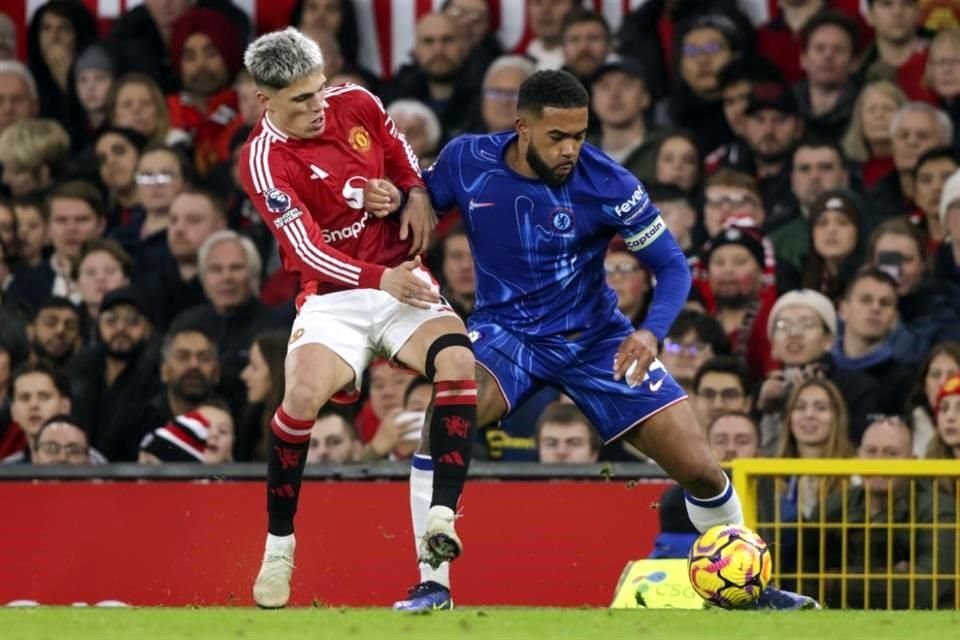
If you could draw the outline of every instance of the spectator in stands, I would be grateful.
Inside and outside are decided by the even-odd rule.
[[[97,137],[93,147],[101,181],[107,189],[108,198],[107,213],[107,229],[111,231],[119,227],[129,224],[140,207],[140,194],[136,180],[137,167],[144,149],[147,145],[147,139],[140,133],[133,129],[111,125],[104,127]]]
[[[686,558],[693,543],[699,535],[698,529],[690,522],[686,509],[683,488],[673,483],[661,496],[657,508],[660,520],[660,531],[655,540],[655,547],[649,558]],[[757,457],[759,452],[759,429],[754,420],[745,413],[737,412],[719,414],[706,425],[706,436],[711,449],[719,461],[726,463],[738,458],[750,458]]]
[[[621,238],[617,237],[609,245],[604,261],[604,267],[607,285],[617,294],[618,308],[631,322],[635,326],[639,326],[645,317],[652,292],[650,274],[633,252],[629,251]]]
[[[777,212],[778,205],[790,197],[790,156],[804,132],[804,122],[800,115],[796,97],[786,84],[777,82],[761,82],[753,85],[745,111],[745,133],[743,137],[749,151],[733,168],[752,174],[757,180],[762,200],[768,219]]]
[[[46,217],[42,199],[37,194],[16,199],[12,203],[16,224],[17,268],[31,268],[39,266],[46,256],[48,237],[48,221]]]
[[[145,435],[169,422],[173,417],[195,410],[211,398],[220,379],[221,366],[217,359],[216,344],[213,339],[202,327],[194,326],[172,327],[164,339],[161,351],[160,378],[165,388],[147,400],[138,397],[128,399],[116,413],[116,418],[99,433],[94,443],[108,459],[115,462],[136,460],[141,442]]]
[[[916,209],[910,214],[909,221],[925,235],[926,249],[936,251],[947,237],[947,227],[941,222],[940,203],[944,185],[949,177],[960,167],[956,153],[952,147],[932,148],[920,156],[914,170],[914,184]]]
[[[215,9],[194,8],[177,19],[171,31],[170,48],[171,59],[176,66],[182,85],[182,92],[166,97],[171,125],[187,132],[191,139],[194,153],[192,160],[198,175],[204,178],[212,166],[229,159],[222,138],[228,135],[225,128],[237,113],[237,96],[232,87],[233,80],[241,67],[244,42],[228,17]]]
[[[535,37],[527,46],[526,55],[534,60],[537,70],[560,69],[564,62],[562,40],[563,21],[566,15],[579,4],[576,0],[531,0],[526,3],[528,24]]]
[[[744,39],[735,22],[725,15],[717,13],[701,15],[687,25],[679,40],[680,49],[673,54],[679,59],[680,85],[657,108],[659,122],[668,122],[692,131],[701,150],[709,152],[731,141],[732,134],[723,116],[723,108],[719,91],[719,71],[742,54],[744,46]]]
[[[940,107],[948,114],[955,125],[960,115],[957,98],[960,94],[960,76],[957,72],[955,60],[960,53],[960,30],[953,26],[938,31],[929,48],[925,71],[922,77],[923,83],[935,97]]]
[[[145,404],[159,391],[156,349],[151,347],[154,334],[142,297],[135,287],[119,287],[105,294],[95,321],[96,342],[79,353],[67,367],[73,393],[73,414],[86,426],[93,442],[100,445],[105,428],[123,417],[120,413],[122,407],[135,399]]]
[[[1,60],[0,65],[0,132],[15,123],[25,119],[35,117],[38,112],[38,96],[36,83],[29,69],[21,63],[15,60]]]
[[[563,55],[563,69],[574,75],[587,87],[596,72],[610,56],[612,49],[612,36],[609,25],[603,15],[581,7],[575,7],[563,17],[561,28],[561,48]]]
[[[892,151],[891,125],[894,114],[906,103],[906,99],[900,87],[890,81],[876,81],[865,85],[855,103],[851,122],[842,140],[842,148],[847,159],[857,164],[859,177],[865,189],[871,190],[879,180],[894,170]]]
[[[144,289],[158,330],[165,330],[178,312],[203,304],[206,300],[198,272],[198,253],[200,248],[211,235],[226,228],[226,215],[223,203],[210,192],[187,186],[171,203],[169,221],[166,231],[167,255],[144,280]]]
[[[491,9],[488,0],[445,0],[440,9],[457,23],[457,30],[463,39],[467,54],[467,62],[463,73],[471,78],[482,78],[492,63],[503,54],[503,48],[492,28]]]
[[[702,313],[684,310],[678,316],[664,339],[660,357],[664,365],[679,384],[688,390],[692,389],[696,374],[702,364],[715,356],[730,354],[730,343],[721,325],[714,318]]]
[[[141,209],[137,210],[127,224],[115,230],[113,235],[129,254],[135,257],[134,274],[139,276],[153,269],[168,256],[166,237],[172,201],[192,182],[192,172],[190,162],[177,148],[167,146],[146,148],[140,157],[135,176]]]
[[[9,15],[0,11],[0,61],[17,59],[17,29]]]
[[[926,458],[943,459],[960,459],[960,375],[954,374],[941,387],[937,397],[936,405],[936,431],[934,436],[930,441],[926,451]],[[950,494],[955,492],[955,482],[948,482]],[[955,346],[957,343],[949,343]]]
[[[80,137],[85,129],[85,113],[78,99],[72,79],[73,68],[78,55],[97,39],[97,29],[94,17],[83,4],[65,0],[52,0],[39,7],[32,17],[27,35],[27,57],[31,71],[36,81],[39,98],[39,113],[41,117],[57,120],[73,135]]]
[[[832,574],[841,571],[851,574],[869,573],[878,576],[847,578],[827,576],[824,604],[832,607],[869,608],[887,608],[889,598],[894,609],[949,609],[954,606],[955,574],[957,570],[955,499],[947,495],[934,496],[939,484],[917,481],[913,489],[906,477],[865,477],[860,485],[850,483],[827,497],[823,508],[813,513],[808,521],[829,523],[823,532],[816,526],[803,529],[803,572]],[[857,456],[864,459],[899,460],[912,458],[910,426],[899,417],[877,416],[864,434]],[[912,574],[930,574],[935,570],[941,576],[937,581],[921,577],[911,579]],[[916,529],[904,525],[917,524]],[[931,525],[937,523],[936,532]]]
[[[318,26],[306,26],[300,27],[301,32],[317,43],[322,53],[324,64],[324,73],[329,78],[341,74],[344,70],[344,60],[340,50],[339,45],[334,34]]]
[[[17,260],[19,253],[19,244],[17,240],[16,227],[16,215],[12,201],[0,196],[0,246],[3,246],[6,251],[7,259],[12,262]]]
[[[172,129],[165,99],[158,85],[151,77],[138,73],[132,73],[122,77],[113,84],[108,100],[108,121],[111,126],[133,129],[143,135],[150,144],[159,145],[186,141],[187,137],[184,131]]]
[[[67,162],[70,145],[69,135],[57,121],[49,119],[26,119],[9,126],[0,133],[0,167],[2,167],[2,180],[13,196],[22,196],[34,192],[44,192],[57,180]]]
[[[98,460],[93,460],[93,452],[89,444],[87,433],[69,415],[57,415],[45,421],[38,434],[35,454],[31,462],[36,465],[62,464],[77,465],[86,465],[96,462],[105,462],[101,455],[97,454]]]
[[[731,217],[750,217],[758,227],[762,227],[765,219],[765,214],[758,185],[753,177],[744,173],[725,168],[719,170],[706,180],[704,196],[703,223],[708,238],[713,238],[723,231],[725,222]]]
[[[655,153],[655,181],[661,184],[675,186],[687,194],[698,195],[702,188],[703,164],[695,139],[688,132],[678,131],[665,136],[660,140]]]
[[[431,108],[441,123],[445,140],[465,130],[469,110],[474,98],[476,79],[465,78],[463,72],[466,61],[465,45],[457,35],[455,21],[444,13],[430,13],[421,17],[417,24],[412,64],[406,65],[399,70],[384,92],[387,104],[401,98],[417,99]]]
[[[867,264],[889,272],[897,282],[899,326],[894,343],[895,356],[903,362],[915,363],[931,348],[943,340],[960,338],[960,285],[945,281],[936,282],[929,271],[925,242],[919,230],[903,218],[887,220],[876,228],[870,238],[867,250]]]
[[[827,10],[817,14],[808,20],[801,31],[801,65],[806,73],[806,78],[797,82],[794,88],[799,102],[800,113],[806,122],[808,132],[818,137],[839,140],[847,129],[853,114],[854,102],[860,89],[860,84],[854,76],[857,45],[859,39],[858,26],[852,18],[838,12]]]
[[[825,193],[811,206],[809,222],[810,232],[810,250],[800,278],[800,284],[803,288],[815,290],[824,295],[836,304],[842,297],[852,276],[861,264],[860,235],[859,231],[861,218],[857,202],[848,191],[840,190]],[[782,288],[793,288],[792,282],[781,282]],[[777,278],[785,278],[785,270],[781,270]]]
[[[720,355],[711,358],[699,366],[694,379],[691,397],[691,402],[701,425],[708,425],[721,415],[729,413],[750,413],[752,409],[752,400],[750,389],[749,375],[743,361],[739,358],[729,355]]]
[[[914,208],[913,202],[914,196],[913,171],[919,157],[931,148],[953,145],[953,127],[948,116],[943,112],[925,103],[910,102],[900,108],[893,117],[891,125],[892,150],[894,169],[878,181],[868,195],[869,205],[867,209],[866,229],[870,230],[886,219],[906,214]]]
[[[3,459],[3,463],[20,463],[32,461],[36,455],[37,437],[44,423],[56,415],[71,413],[71,400],[69,383],[66,377],[46,362],[25,363],[13,373],[11,412],[11,419],[18,425],[25,437],[25,446],[22,450]]]
[[[30,355],[30,348],[25,328],[13,317],[6,315],[0,321],[0,460],[22,449],[27,445],[22,429],[11,420],[11,407],[13,387],[13,374]]]
[[[235,29],[238,43],[246,43],[250,36],[250,25],[246,13],[234,4],[220,0],[190,0],[174,2],[159,0],[146,0],[143,4],[127,10],[113,23],[109,38],[109,44],[116,52],[122,73],[136,71],[157,79],[164,93],[170,93],[179,89],[178,75],[171,49],[174,23],[194,6],[213,8],[227,16]]]
[[[698,216],[691,196],[679,188],[672,185],[664,185],[655,182],[647,185],[647,192],[651,201],[660,211],[661,216],[674,239],[688,257],[696,253],[700,245],[698,229]]]
[[[894,353],[893,333],[896,323],[896,281],[887,273],[874,268],[865,267],[855,274],[839,306],[839,317],[842,321],[842,327],[832,348],[831,355],[842,375],[847,371],[859,371],[871,376],[877,384],[875,393],[879,403],[878,410],[885,413],[897,414],[903,410],[913,376],[910,367],[899,362]],[[853,442],[859,442],[861,434],[853,433]]]
[[[779,11],[772,15],[769,21],[757,28],[757,51],[762,57],[771,61],[778,69],[788,83],[794,83],[803,79],[805,72],[801,65],[802,43],[801,35],[804,27],[811,17],[823,10],[828,4],[827,0],[781,0],[777,3]]]
[[[80,181],[70,181],[57,186],[46,196],[45,205],[49,222],[48,233],[53,249],[50,259],[35,267],[19,271],[9,290],[11,296],[34,310],[50,295],[69,297],[75,303],[79,303],[80,295],[76,283],[71,279],[72,264],[79,257],[80,249],[86,241],[102,234],[105,224],[102,200],[97,189],[91,185]]]
[[[591,85],[591,107],[599,123],[599,130],[591,137],[594,144],[640,179],[649,180],[655,178],[656,152],[658,139],[648,128],[647,115],[652,104],[646,83],[646,72],[641,62],[631,58],[614,58],[602,64],[593,76]]]
[[[776,458],[847,458],[853,455],[854,449],[849,436],[849,416],[845,400],[835,385],[826,379],[809,379],[795,386],[788,399],[785,411],[787,423],[780,434],[776,449]],[[797,520],[798,515],[808,519],[818,504],[821,496],[828,494],[839,486],[839,479],[835,477],[821,478],[802,476],[791,476],[781,490],[781,518],[784,522]]]
[[[45,299],[37,311],[28,327],[34,359],[45,360],[60,370],[83,345],[80,334],[82,319],[79,308],[66,298],[54,296]]]
[[[597,462],[602,444],[598,433],[583,413],[572,404],[554,403],[547,407],[536,424],[535,439],[540,462],[546,464],[580,464]]]
[[[220,464],[232,462],[236,440],[236,427],[232,416],[225,402],[218,402],[214,404],[206,404],[200,407],[198,411],[206,417],[209,423],[207,436],[203,456],[203,463],[208,464]]]
[[[369,366],[366,373],[369,378],[369,399],[362,409],[356,421],[358,433],[362,441],[367,442],[371,441],[379,429],[384,428],[384,423],[389,423],[386,428],[392,429],[396,426],[391,419],[403,410],[404,395],[407,388],[416,376],[412,371],[394,366],[387,359],[377,358]]]
[[[954,283],[960,283],[960,214],[960,171],[955,171],[944,184],[938,208],[941,229],[946,233],[946,238],[939,246],[934,258],[934,269],[935,277],[939,280]]]
[[[517,118],[516,105],[520,84],[535,72],[534,64],[527,58],[515,55],[504,55],[495,59],[487,69],[483,79],[480,109],[482,122],[473,128],[477,132],[499,132],[513,129]]]
[[[237,434],[237,459],[241,461],[266,461],[268,452],[266,449],[271,418],[279,405],[284,391],[284,362],[288,340],[288,332],[277,332],[260,333],[250,346],[247,363],[240,373],[240,377],[246,388],[246,409]]]
[[[93,44],[82,50],[74,66],[73,77],[76,95],[86,117],[79,123],[84,126],[72,132],[71,141],[75,150],[83,149],[91,142],[93,137],[107,124],[107,102],[111,87],[115,78],[115,64],[110,53],[103,45]]]
[[[349,420],[340,413],[333,410],[324,410],[317,419],[312,428],[306,463],[334,464],[347,464],[359,461],[363,446],[358,440],[354,427]]]
[[[926,356],[921,364],[907,404],[909,421],[913,431],[913,452],[915,457],[921,458],[925,457],[931,441],[935,437],[937,430],[936,426],[938,399],[940,391],[948,380],[960,373],[960,343],[953,341],[946,341],[933,348]]]
[[[715,149],[704,150],[706,168],[709,174],[724,165],[739,166],[750,157],[749,149],[744,141],[746,136],[746,110],[754,87],[763,84],[779,84],[783,82],[780,72],[765,59],[750,59],[738,58],[722,68],[718,76],[718,87],[723,106],[724,119],[734,136],[731,140]]]
[[[779,203],[768,209],[765,228],[769,234],[777,255],[778,268],[788,264],[799,272],[806,263],[810,247],[810,229],[809,220],[812,208],[824,193],[847,188],[850,184],[842,152],[834,141],[808,139],[800,143],[793,152],[790,170],[790,194]]]
[[[403,134],[420,163],[421,168],[429,167],[435,160],[439,152],[441,139],[441,126],[436,114],[425,105],[417,100],[402,99],[391,103],[387,109],[387,113],[393,120],[398,130]]]
[[[381,458],[385,455],[391,460],[409,460],[416,451],[422,437],[429,437],[423,432],[426,421],[426,413],[431,404],[433,392],[432,382],[424,376],[418,376],[411,380],[404,391],[403,400],[403,410],[382,423],[376,434],[361,453],[361,459],[365,461],[376,455]]]
[[[743,354],[754,378],[765,376],[774,366],[766,330],[767,317],[776,299],[776,289],[769,264],[773,260],[756,227],[748,225],[740,226],[735,218],[727,221],[727,228],[708,242],[704,249],[702,262],[706,269],[705,278],[700,278],[699,284],[713,296],[713,304],[707,307],[711,314],[719,321],[727,335],[733,352]]]
[[[476,281],[472,253],[465,230],[462,224],[458,223],[450,229],[440,242],[440,248],[442,257],[441,268],[443,283],[441,294],[456,312],[465,320],[474,310]]]
[[[292,322],[288,309],[271,309],[259,300],[261,266],[260,257],[251,241],[231,230],[222,230],[210,235],[198,251],[198,270],[205,294],[209,302],[183,312],[173,321],[173,325],[205,327],[217,344],[220,363],[223,368],[221,389],[226,399],[236,411],[242,403],[243,387],[239,374],[247,360],[247,353],[256,335],[266,330],[285,328]]]
[[[82,306],[86,312],[82,318],[83,334],[82,339],[86,345],[97,341],[97,321],[102,300],[107,293],[130,284],[132,261],[129,255],[113,239],[93,238],[85,243],[72,273],[72,277],[77,283],[82,299]]]
[[[232,418],[225,403],[215,398],[210,398],[194,410],[175,417],[164,425],[150,433],[146,434],[141,442],[137,461],[142,464],[159,464],[167,462],[197,462],[209,464],[231,463],[234,438],[234,426]]]
[[[362,41],[359,33],[355,6],[351,0],[297,0],[290,13],[289,24],[307,32],[314,31],[325,31],[335,37],[348,67],[358,68],[359,58],[359,46]]]
[[[899,84],[912,99],[923,99],[929,92],[923,81],[923,72],[927,65],[927,42],[918,36],[921,3],[917,0],[867,0],[866,22],[872,27],[875,36],[873,45],[863,55],[860,64],[866,79],[882,78]]]

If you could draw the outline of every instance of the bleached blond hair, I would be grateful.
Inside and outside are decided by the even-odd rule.
[[[244,64],[259,87],[280,91],[324,66],[323,54],[317,43],[293,27],[289,27],[283,30],[267,33],[254,40],[247,48],[244,54]]]

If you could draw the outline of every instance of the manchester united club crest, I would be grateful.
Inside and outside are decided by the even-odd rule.
[[[357,126],[350,129],[348,139],[351,146],[355,151],[365,152],[369,151],[371,144],[370,134],[363,126]]]

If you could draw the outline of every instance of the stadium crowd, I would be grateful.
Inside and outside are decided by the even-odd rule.
[[[536,37],[523,52],[505,52],[495,37],[486,0],[446,0],[442,10],[419,18],[410,62],[386,80],[357,65],[356,11],[350,0],[300,0],[289,20],[322,47],[330,84],[354,82],[376,92],[426,168],[452,136],[512,129],[519,84],[537,69],[565,68],[591,91],[591,141],[641,179],[689,260],[694,280],[687,307],[662,345],[661,360],[688,392],[719,456],[957,458],[960,453],[960,137],[960,7],[927,16],[917,0],[869,0],[862,14],[856,1],[781,0],[772,21],[755,28],[732,0],[650,1],[625,17],[618,30],[576,0],[528,0],[529,21]],[[263,112],[241,55],[253,32],[245,14],[225,0],[146,1],[117,20],[103,39],[82,2],[52,0],[34,12],[27,34],[27,59],[19,62],[10,29],[0,28],[0,456],[8,463],[199,462],[262,461],[270,421],[283,393],[283,366],[299,281],[281,270],[275,241],[238,185],[234,158]],[[325,407],[315,423],[309,461],[340,463],[408,459],[415,450],[432,388],[426,380],[381,359],[367,370],[359,403]],[[479,436],[479,458],[565,463],[644,459],[619,443],[604,446],[588,421],[557,389],[539,393]],[[455,212],[442,215],[427,260],[451,306],[466,319],[475,305],[472,251]],[[639,324],[656,283],[621,240],[612,243],[604,267],[622,312]],[[783,493],[793,512],[811,516],[820,481],[800,479]],[[872,428],[880,419],[908,426],[906,430]]]

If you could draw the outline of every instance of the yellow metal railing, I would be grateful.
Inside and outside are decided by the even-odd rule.
[[[955,460],[769,459],[739,459],[732,461],[733,481],[743,504],[745,524],[764,536],[773,553],[774,575],[780,585],[812,596],[832,608],[935,609],[960,609],[960,517],[960,462]],[[799,513],[793,510],[799,477],[813,492],[813,502],[801,506]]]

